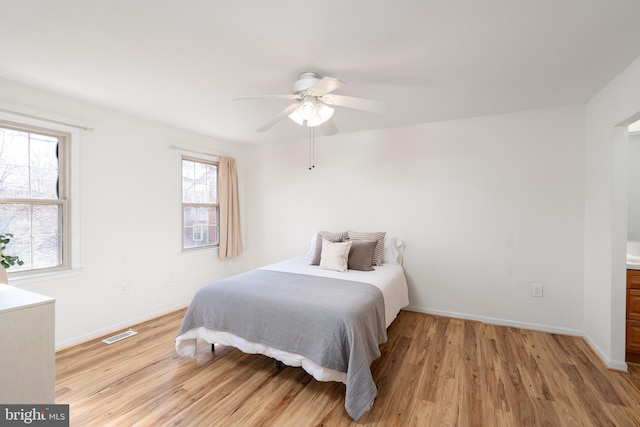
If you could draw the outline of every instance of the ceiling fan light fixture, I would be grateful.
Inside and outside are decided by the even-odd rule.
[[[288,117],[296,123],[301,126],[305,125],[304,124],[304,119],[300,111],[300,108],[296,108]]]
[[[313,127],[318,126],[324,123],[330,119],[334,113],[334,109],[322,103],[318,103],[317,108],[317,112],[316,116],[311,119],[307,121],[307,127]]]
[[[315,127],[324,123],[330,119],[334,113],[334,109],[320,102],[314,96],[305,96],[300,104],[289,116],[289,118],[301,126]]]
[[[298,109],[305,120],[310,120],[317,116],[317,108],[318,102],[315,97],[309,95],[305,95],[302,99],[302,101]]]

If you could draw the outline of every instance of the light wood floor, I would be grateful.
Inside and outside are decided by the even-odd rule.
[[[629,374],[608,370],[581,338],[551,334],[403,311],[390,327],[388,344],[381,346],[382,356],[372,364],[372,370],[378,389],[378,396],[371,410],[356,423],[344,411],[345,386],[339,383],[323,383],[314,380],[300,368],[284,367],[278,372],[272,359],[259,355],[247,355],[230,347],[217,347],[213,355],[205,342],[199,348],[200,362],[179,359],[174,348],[174,338],[185,311],[181,310],[132,327],[140,331],[138,335],[110,345],[95,340],[60,351],[56,358],[56,403],[70,403],[71,426],[340,426],[362,425],[379,426],[640,426],[640,366],[632,364]]]

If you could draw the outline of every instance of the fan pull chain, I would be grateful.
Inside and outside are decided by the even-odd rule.
[[[314,127],[309,127],[309,170],[316,167],[315,166],[315,136]]]

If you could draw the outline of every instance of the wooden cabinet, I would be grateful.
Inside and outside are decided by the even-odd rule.
[[[0,404],[55,404],[55,386],[54,299],[8,285],[0,284]]]
[[[627,288],[626,311],[626,349],[627,355],[626,360],[629,362],[640,363],[640,270],[627,269]]]
[[[627,289],[627,319],[630,320],[640,321],[640,288],[638,289]]]

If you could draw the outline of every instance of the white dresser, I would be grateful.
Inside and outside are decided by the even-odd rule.
[[[0,404],[55,404],[55,299],[0,283]]]

